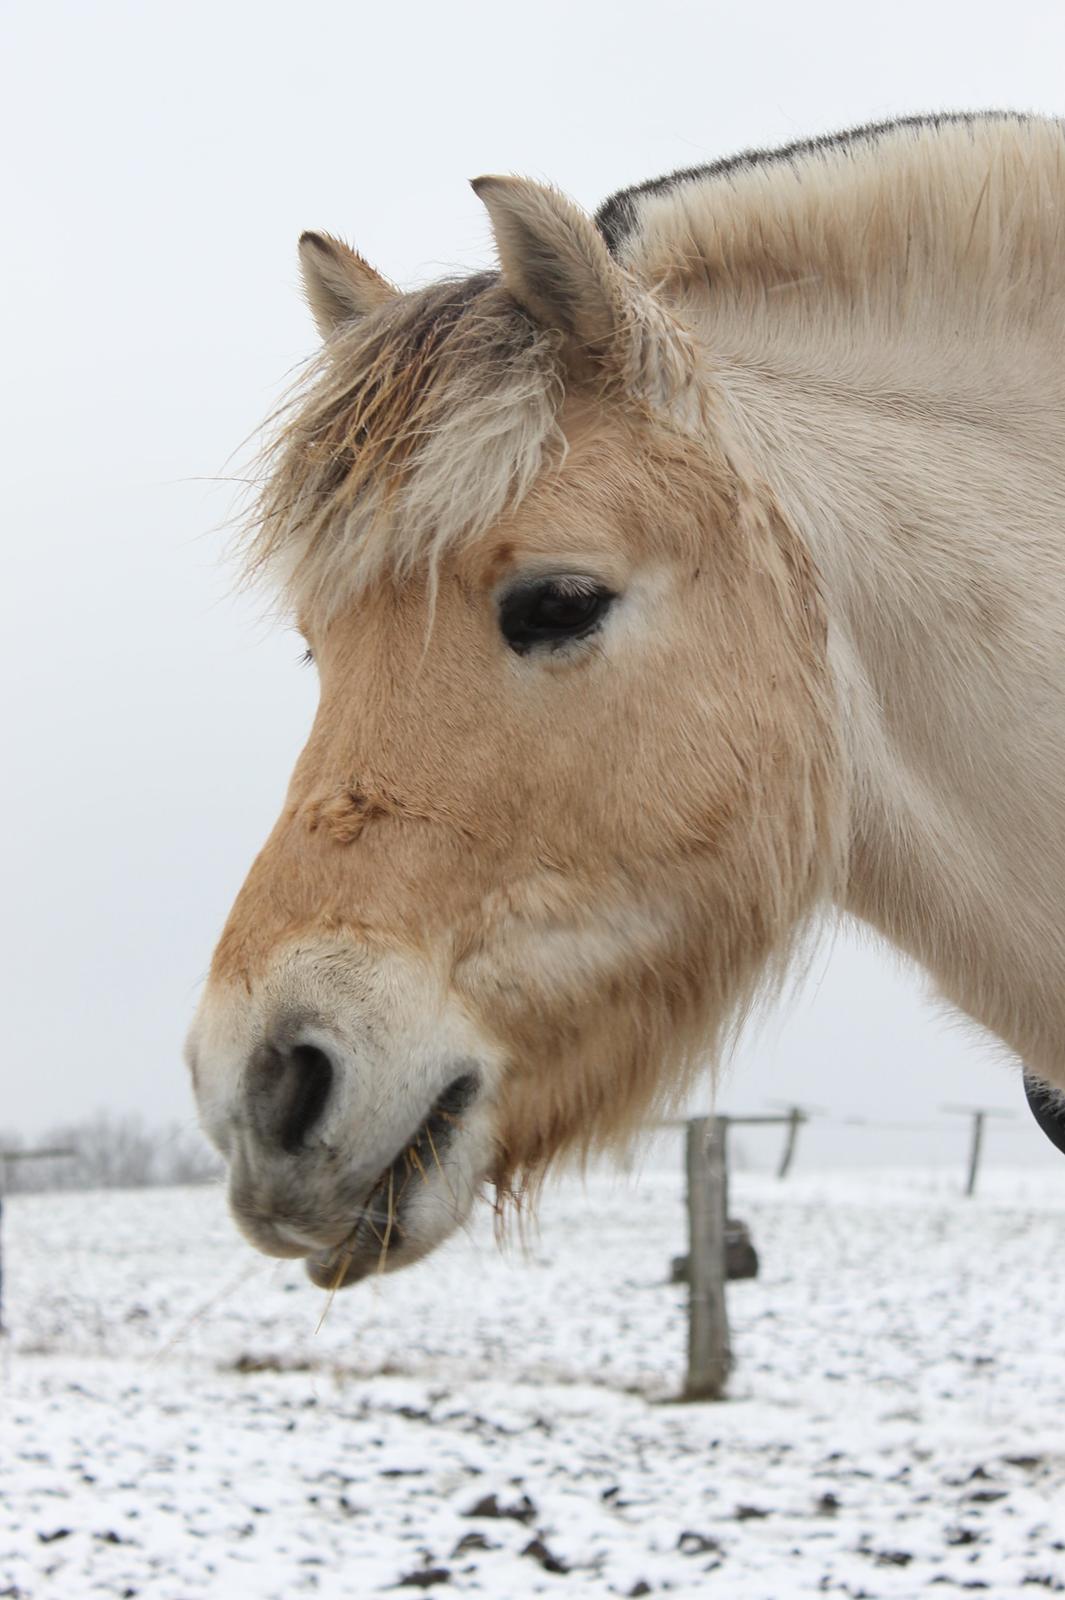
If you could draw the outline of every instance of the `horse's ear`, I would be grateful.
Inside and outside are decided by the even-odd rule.
[[[319,331],[325,339],[340,325],[363,317],[394,297],[399,292],[350,247],[327,234],[305,232],[299,240],[299,255],[306,298]]]
[[[557,191],[525,179],[491,176],[473,180],[473,188],[488,209],[500,258],[503,283],[539,325],[562,332],[567,360],[578,373],[587,368],[604,367],[619,376],[630,392],[669,416],[686,431],[701,425],[702,390],[698,359],[691,337],[660,299],[642,286],[614,260],[593,220]]]
[[[591,219],[558,191],[521,178],[488,176],[472,180],[472,186],[489,212],[499,256],[503,281],[513,296],[541,326],[561,331],[589,354],[604,353],[624,321],[625,280]]]

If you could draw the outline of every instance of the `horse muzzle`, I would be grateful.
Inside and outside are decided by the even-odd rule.
[[[187,1055],[204,1130],[228,1160],[230,1208],[240,1229],[254,1246],[268,1255],[305,1258],[312,1281],[330,1287],[353,1282],[374,1270],[391,1270],[423,1257],[462,1224],[494,1163],[494,1070],[465,1019],[423,992],[420,1007],[393,984],[366,985],[367,993],[391,997],[392,1015],[357,1003],[350,980],[330,996],[320,964],[287,962],[283,976],[253,988],[209,987],[189,1040]]]
[[[420,1258],[450,1234],[464,1220],[474,1200],[482,1174],[480,1161],[471,1160],[470,1121],[476,1118],[481,1079],[473,1063],[464,1064],[432,1102],[425,1117],[399,1141],[394,1158],[378,1170],[346,1158],[343,1146],[306,1134],[298,1146],[291,1145],[292,1115],[279,1122],[288,1139],[267,1156],[255,1139],[241,1139],[231,1163],[230,1204],[235,1218],[248,1240],[269,1255],[306,1257],[309,1277],[322,1288],[350,1284],[374,1270],[392,1270]],[[299,1105],[316,1100],[321,1090],[295,1079],[292,1098]]]

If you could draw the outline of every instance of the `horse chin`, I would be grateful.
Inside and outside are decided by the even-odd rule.
[[[323,1255],[307,1257],[304,1264],[307,1276],[315,1286],[329,1291],[349,1287],[379,1273],[393,1272],[413,1264],[445,1242],[458,1223],[454,1223],[438,1237],[415,1240],[394,1230],[396,1234],[386,1247],[373,1240],[355,1244],[347,1243]]]
[[[347,1287],[377,1273],[392,1272],[419,1261],[442,1244],[466,1221],[485,1176],[478,1165],[462,1158],[469,1152],[451,1152],[448,1159],[432,1171],[411,1169],[402,1156],[381,1176],[355,1227],[341,1243],[306,1256],[306,1273],[314,1285],[328,1289]]]

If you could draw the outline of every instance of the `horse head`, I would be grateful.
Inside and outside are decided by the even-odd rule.
[[[203,1124],[229,1162],[231,1207],[251,1242],[271,1254],[304,1257],[316,1282],[344,1282],[418,1259],[459,1225],[484,1187],[512,1196],[535,1184],[554,1158],[624,1140],[655,1107],[678,1096],[791,944],[830,880],[838,784],[822,609],[810,559],[745,461],[712,357],[678,300],[621,265],[592,221],[554,191],[518,179],[478,181],[495,232],[500,270],[401,294],[337,240],[308,234],[300,244],[307,295],[325,342],[310,377],[283,419],[267,465],[247,559],[280,588],[318,667],[321,701],[279,819],[240,891],[216,951],[187,1052]]]

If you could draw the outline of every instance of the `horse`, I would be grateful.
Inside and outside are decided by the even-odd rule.
[[[203,1126],[228,1161],[232,1214],[259,1250],[303,1259],[314,1283],[336,1285],[416,1262],[462,1224],[479,1194],[520,1203],[557,1160],[620,1145],[719,1056],[752,1006],[781,983],[827,916],[855,916],[920,965],[944,998],[1003,1042],[1048,1094],[1065,1086],[1065,135],[1061,122],[1008,112],[910,118],[678,172],[615,194],[592,218],[553,188],[512,176],[474,180],[494,235],[498,267],[402,293],[336,237],[308,232],[299,243],[306,297],[324,343],[276,421],[243,539],[247,573],[271,583],[303,634],[320,679],[320,703],[277,822],[240,891],[219,941],[186,1051]]]

